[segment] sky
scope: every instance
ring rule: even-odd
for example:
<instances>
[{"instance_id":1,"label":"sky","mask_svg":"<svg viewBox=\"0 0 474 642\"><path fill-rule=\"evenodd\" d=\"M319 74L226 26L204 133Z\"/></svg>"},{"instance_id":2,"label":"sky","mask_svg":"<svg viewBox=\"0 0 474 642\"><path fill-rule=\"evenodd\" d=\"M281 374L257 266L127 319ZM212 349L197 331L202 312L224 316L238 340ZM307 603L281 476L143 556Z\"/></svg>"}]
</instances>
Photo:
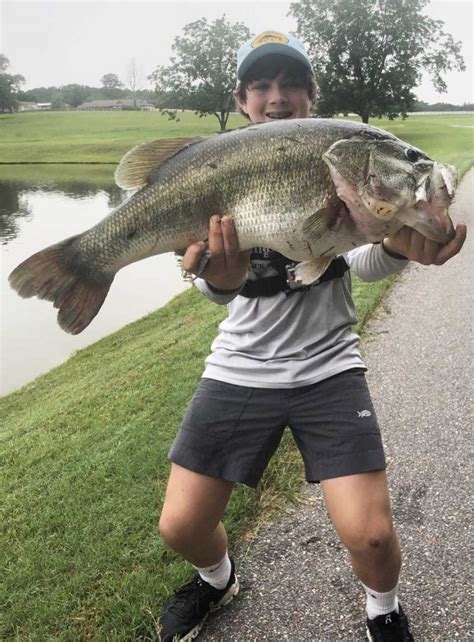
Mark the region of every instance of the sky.
<instances>
[{"instance_id":1,"label":"sky","mask_svg":"<svg viewBox=\"0 0 474 642\"><path fill-rule=\"evenodd\" d=\"M250 2L221 0L204 2L193 0L185 2L103 0L99 2L88 0L62 0L54 2L39 0L0 0L0 50L10 61L9 73L19 73L26 78L25 89L42 86L57 86L74 83L95 86L101 86L100 78L107 73L114 73L125 83L132 58L144 77L142 89L149 87L146 77L160 64L168 65L174 39L181 34L184 25L204 17L211 21L225 14L229 22L243 21L254 34L271 29L283 31L296 31L296 22L288 14L290 3L261 0ZM426 102L447 102L458 104L474 101L472 60L473 48L473 18L474 0L433 0L425 11L432 18L444 21L446 31L462 42L462 53L467 67L465 72L450 72L444 76L448 86L448 92L443 94L436 93L427 76L415 91L418 98Z\"/></svg>"}]
</instances>

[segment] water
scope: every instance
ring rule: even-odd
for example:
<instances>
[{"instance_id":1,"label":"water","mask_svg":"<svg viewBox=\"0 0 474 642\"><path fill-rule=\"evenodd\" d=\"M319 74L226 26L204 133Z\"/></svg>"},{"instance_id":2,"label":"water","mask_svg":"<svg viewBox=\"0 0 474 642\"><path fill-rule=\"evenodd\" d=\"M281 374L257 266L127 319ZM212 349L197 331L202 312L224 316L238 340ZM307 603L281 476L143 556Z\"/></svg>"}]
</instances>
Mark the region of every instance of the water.
<instances>
[{"instance_id":1,"label":"water","mask_svg":"<svg viewBox=\"0 0 474 642\"><path fill-rule=\"evenodd\" d=\"M99 186L72 178L67 184L51 182L40 184L27 180L23 169L21 180L2 180L0 173L1 308L0 327L1 331L0 344L0 394L5 394L16 389L65 360L77 350L166 304L171 298L190 286L183 279L175 255L168 254L150 258L127 267L117 274L110 291L98 315L80 335L72 336L61 330L56 321L57 312L50 302L35 299L21 299L8 285L7 278L12 269L30 255L46 246L82 231L96 223L120 203L125 195L111 183ZM68 175L74 174L68 167Z\"/></svg>"}]
</instances>

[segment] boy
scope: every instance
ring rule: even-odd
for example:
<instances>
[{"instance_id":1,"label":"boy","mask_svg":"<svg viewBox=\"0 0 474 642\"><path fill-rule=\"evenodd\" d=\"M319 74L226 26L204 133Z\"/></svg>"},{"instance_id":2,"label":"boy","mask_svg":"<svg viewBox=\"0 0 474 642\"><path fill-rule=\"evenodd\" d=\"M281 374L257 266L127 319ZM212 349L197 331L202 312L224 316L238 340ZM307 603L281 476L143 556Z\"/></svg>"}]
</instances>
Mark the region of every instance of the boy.
<instances>
[{"instance_id":1,"label":"boy","mask_svg":"<svg viewBox=\"0 0 474 642\"><path fill-rule=\"evenodd\" d=\"M172 466L160 523L161 534L168 545L196 567L198 574L167 603L161 619L161 641L190 640L197 636L210 610L228 603L239 590L234 565L227 555L227 536L221 520L234 485L241 482L255 488L278 445L285 425L290 427L303 458L308 482L320 482L329 514L339 537L350 553L353 568L367 594L367 632L370 640L413 640L406 617L396 597L401 555L392 522L380 433L364 375L365 368L352 327L356 320L351 296L349 269L365 280L377 280L402 269L410 258L425 264L442 264L461 249L466 229L459 225L455 239L442 248L407 227L379 244L364 246L335 259L319 285L290 291L285 280L289 260L264 247L241 253L231 217L211 217L208 244L196 243L189 247L182 262L185 269L197 274L203 252L208 248L211 258L195 284L204 295L219 304L227 304L229 312L212 347L202 379L184 417L183 423L169 454ZM310 61L300 42L290 35L267 31L241 47L238 53L236 101L242 113L254 124L279 119L309 117L316 92Z\"/></svg>"}]
</instances>

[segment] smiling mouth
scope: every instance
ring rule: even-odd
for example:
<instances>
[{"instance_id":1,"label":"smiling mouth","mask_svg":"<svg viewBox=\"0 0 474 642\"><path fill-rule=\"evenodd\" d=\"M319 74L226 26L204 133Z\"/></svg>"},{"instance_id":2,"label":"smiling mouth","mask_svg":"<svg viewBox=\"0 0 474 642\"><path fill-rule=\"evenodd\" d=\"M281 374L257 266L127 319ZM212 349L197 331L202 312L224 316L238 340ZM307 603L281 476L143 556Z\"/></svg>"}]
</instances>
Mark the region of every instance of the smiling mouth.
<instances>
[{"instance_id":1,"label":"smiling mouth","mask_svg":"<svg viewBox=\"0 0 474 642\"><path fill-rule=\"evenodd\" d=\"M278 112L272 112L266 113L266 116L271 119L284 119L288 118L292 116L292 112L290 111L282 111Z\"/></svg>"}]
</instances>

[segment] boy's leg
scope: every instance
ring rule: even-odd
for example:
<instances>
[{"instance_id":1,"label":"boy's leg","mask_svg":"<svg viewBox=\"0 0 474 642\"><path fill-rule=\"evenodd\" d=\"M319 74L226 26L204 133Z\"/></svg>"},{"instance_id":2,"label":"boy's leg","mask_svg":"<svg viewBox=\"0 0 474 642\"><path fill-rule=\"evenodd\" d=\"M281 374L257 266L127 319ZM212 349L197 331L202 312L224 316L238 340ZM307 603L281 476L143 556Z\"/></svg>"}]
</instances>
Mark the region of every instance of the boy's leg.
<instances>
[{"instance_id":1,"label":"boy's leg","mask_svg":"<svg viewBox=\"0 0 474 642\"><path fill-rule=\"evenodd\" d=\"M329 514L338 534L350 553L353 570L364 586L367 597L367 635L370 640L387 640L403 642L413 642L407 617L397 599L399 573L401 564L399 543L393 525L385 471L377 471L325 480L321 482Z\"/></svg>"},{"instance_id":2,"label":"boy's leg","mask_svg":"<svg viewBox=\"0 0 474 642\"><path fill-rule=\"evenodd\" d=\"M160 521L160 531L163 538L170 548L177 552L185 559L197 567L208 567L219 562L227 552L227 536L221 520L235 483L196 473L173 463L168 483L165 500Z\"/></svg>"},{"instance_id":3,"label":"boy's leg","mask_svg":"<svg viewBox=\"0 0 474 642\"><path fill-rule=\"evenodd\" d=\"M159 639L163 642L194 639L201 629L209 613L213 610L230 602L239 589L233 565L227 554L227 536L221 520L234 484L227 481L199 474L173 463L171 469L166 495L160 522L160 529L162 536L167 544L198 569L199 573L180 589L165 606L160 619Z\"/></svg>"},{"instance_id":4,"label":"boy's leg","mask_svg":"<svg viewBox=\"0 0 474 642\"><path fill-rule=\"evenodd\" d=\"M397 584L401 565L399 544L393 525L385 471L383 470L325 480L321 482L328 511L333 524L342 542L349 551L354 572L365 585L380 593L392 590Z\"/></svg>"},{"instance_id":5,"label":"boy's leg","mask_svg":"<svg viewBox=\"0 0 474 642\"><path fill-rule=\"evenodd\" d=\"M203 378L189 404L181 426L169 454L172 467L160 523L161 534L168 545L196 567L199 573L183 586L165 606L160 621L161 642L194 639L202 627L209 612L228 603L238 591L239 586L233 563L227 555L227 536L221 519L235 483L256 486L280 440L286 421L286 397L275 390L249 388Z\"/></svg>"}]
</instances>

